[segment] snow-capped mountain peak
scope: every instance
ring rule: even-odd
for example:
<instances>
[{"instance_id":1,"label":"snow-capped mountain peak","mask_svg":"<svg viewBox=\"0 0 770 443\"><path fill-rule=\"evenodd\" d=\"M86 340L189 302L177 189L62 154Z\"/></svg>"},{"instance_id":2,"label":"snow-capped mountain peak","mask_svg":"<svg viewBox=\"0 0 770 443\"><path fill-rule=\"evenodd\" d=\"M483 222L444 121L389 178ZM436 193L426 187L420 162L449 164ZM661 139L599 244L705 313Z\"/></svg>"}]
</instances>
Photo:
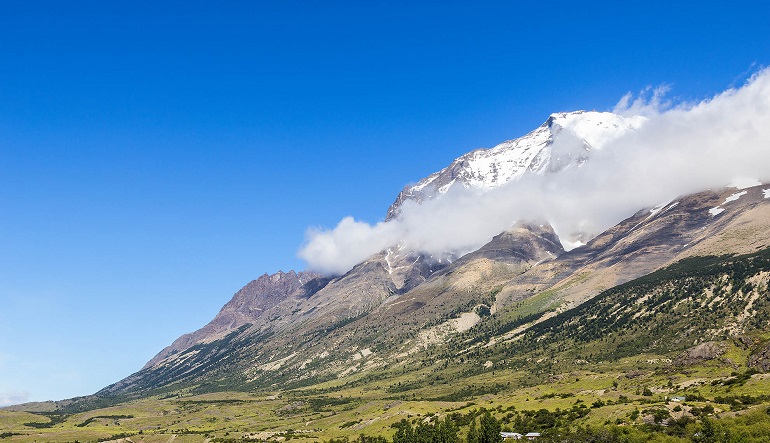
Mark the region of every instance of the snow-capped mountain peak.
<instances>
[{"instance_id":1,"label":"snow-capped mountain peak","mask_svg":"<svg viewBox=\"0 0 770 443\"><path fill-rule=\"evenodd\" d=\"M610 142L642 126L647 118L639 116L626 117L607 112L585 111L554 113L541 126L522 137L504 142L492 148L474 150L456 159L447 167L421 180L414 185L405 187L388 211L387 219L395 218L398 214L402 203L408 199L420 202L441 196L458 184L467 188L490 189L520 178L527 173L543 174L557 172L573 164L580 165L588 159L592 150L601 149Z\"/></svg>"},{"instance_id":2,"label":"snow-capped mountain peak","mask_svg":"<svg viewBox=\"0 0 770 443\"><path fill-rule=\"evenodd\" d=\"M608 112L584 111L565 113L555 113L551 115L545 124L555 133L561 130L568 130L575 136L589 144L594 149L600 149L610 142L629 132L642 126L647 119L642 116L625 117L620 115Z\"/></svg>"}]
</instances>

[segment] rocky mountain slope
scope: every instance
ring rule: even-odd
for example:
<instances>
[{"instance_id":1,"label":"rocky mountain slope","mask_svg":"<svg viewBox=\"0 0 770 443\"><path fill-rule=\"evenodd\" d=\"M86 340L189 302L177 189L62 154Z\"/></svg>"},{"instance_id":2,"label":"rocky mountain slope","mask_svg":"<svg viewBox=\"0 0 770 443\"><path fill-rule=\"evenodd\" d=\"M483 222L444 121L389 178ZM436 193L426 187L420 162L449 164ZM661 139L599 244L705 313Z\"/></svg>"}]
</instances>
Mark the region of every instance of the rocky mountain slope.
<instances>
[{"instance_id":1,"label":"rocky mountain slope","mask_svg":"<svg viewBox=\"0 0 770 443\"><path fill-rule=\"evenodd\" d=\"M770 300L767 296L770 277L770 248L765 248L747 254L698 257L690 257L640 278L608 290L576 308L530 328L525 334L532 338L537 337L538 345L555 345L572 349L575 355L597 359L617 359L641 353L665 354L672 352L681 352L673 362L679 366L722 357L726 347L714 344L731 336L742 346L753 351L746 363L750 368L766 364L763 346L758 346L766 333L766 319L770 317ZM535 344L535 340L517 340L514 345L519 353L524 353ZM609 342L604 346L587 349L579 345L596 341ZM592 318L592 322L585 322L585 318Z\"/></svg>"},{"instance_id":2,"label":"rocky mountain slope","mask_svg":"<svg viewBox=\"0 0 770 443\"><path fill-rule=\"evenodd\" d=\"M194 344L218 339L230 332L246 324L253 324L269 310L290 297L299 298L305 298L323 287L329 281L319 274L310 272L299 272L290 271L287 273L281 272L271 275L266 274L249 283L237 292L210 323L195 332L181 336L147 363L144 368L150 367L168 356L188 348Z\"/></svg>"},{"instance_id":3,"label":"rocky mountain slope","mask_svg":"<svg viewBox=\"0 0 770 443\"><path fill-rule=\"evenodd\" d=\"M318 276L304 283L294 273L264 276L249 286L269 287L284 278L289 282L278 296L267 302L256 296L264 310L242 323L238 321L185 349L164 351L141 371L96 394L103 399L131 398L191 388L199 392L304 386L369 372L376 373L397 364L408 365L421 360L428 350L450 346L450 354L468 352L454 339L477 333L484 339L475 346L494 347L515 341L526 331L590 300L602 291L650 273L683 258L701 256L710 253L749 253L770 245L770 202L763 186L739 190L710 191L683 197L659 207L643 210L593 239L585 246L565 253L550 227L521 224L500 235L480 249L431 272L422 283L401 291L391 278L385 252L370 259L339 278L327 279ZM228 320L236 306L243 306L245 287L220 315Z\"/></svg>"}]
</instances>

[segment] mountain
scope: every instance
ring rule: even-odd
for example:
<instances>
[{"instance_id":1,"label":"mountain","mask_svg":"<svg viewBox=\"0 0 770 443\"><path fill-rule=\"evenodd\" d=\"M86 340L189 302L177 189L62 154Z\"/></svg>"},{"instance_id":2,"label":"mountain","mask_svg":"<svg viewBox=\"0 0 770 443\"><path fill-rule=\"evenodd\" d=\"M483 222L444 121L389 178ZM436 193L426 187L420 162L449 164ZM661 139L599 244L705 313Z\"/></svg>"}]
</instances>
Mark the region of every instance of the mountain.
<instances>
[{"instance_id":1,"label":"mountain","mask_svg":"<svg viewBox=\"0 0 770 443\"><path fill-rule=\"evenodd\" d=\"M182 336L148 362L143 369L148 368L196 344L208 343L222 338L245 324L261 327L268 323L274 326L280 321L298 322L297 316L304 318L306 312L344 318L349 315L355 316L380 302L391 295L404 293L422 283L434 272L445 267L452 260L438 259L406 249L401 245L395 245L363 263L331 286L326 292L322 289L333 280L310 272L298 273L292 271L263 276L242 288L211 322L199 330ZM554 173L571 165L580 165L587 159L593 149L601 149L607 143L640 126L645 120L641 117L627 118L609 113L577 111L579 112L553 114L539 128L520 138L505 142L491 149L473 151L457 159L448 167L420 181L417 185L405 188L388 211L388 218L395 216L402 202L407 199L419 201L440 196L455 184L489 189L519 178L526 173ZM321 306L333 306L341 300L339 293L346 293L350 290L369 293L369 299L351 298L346 309L325 308ZM322 290L310 304L304 300Z\"/></svg>"},{"instance_id":2,"label":"mountain","mask_svg":"<svg viewBox=\"0 0 770 443\"><path fill-rule=\"evenodd\" d=\"M533 431L563 435L577 426L616 427L604 442L637 433L634 441L700 441L711 420L764 423L767 419L770 344L768 289L770 282L770 185L708 189L640 210L578 247L567 251L550 224L519 220L479 248L461 256L433 257L398 243L365 259L343 275L327 276L308 271L265 274L240 289L209 324L172 342L137 372L89 396L64 401L17 406L0 412L0 438L11 442L52 441L169 441L184 434L184 441L304 440L309 443L363 434L391 435L404 419L427 424L434 417L449 417L465 431L474 417L490 411L511 430L521 433ZM531 174L553 174L589 162L594 149L609 149L610 141L643 125L645 120L602 113L553 114L544 125L526 136L491 149L471 152L401 193L388 214L397 218L402 202L441 198L453 185L489 189ZM765 441L765 428L750 431L758 438L740 441Z\"/></svg>"},{"instance_id":3,"label":"mountain","mask_svg":"<svg viewBox=\"0 0 770 443\"><path fill-rule=\"evenodd\" d=\"M491 189L520 178L526 174L543 174L556 173L568 167L579 166L590 158L592 151L601 149L611 142L643 125L647 119L640 116L625 117L608 112L576 111L576 112L552 114L540 127L522 137L504 142L490 149L477 149L458 158L445 168L403 189L388 210L386 220L394 219L399 213L402 204L406 201L414 201L418 203L441 196L454 186L462 186L469 188Z\"/></svg>"},{"instance_id":4,"label":"mountain","mask_svg":"<svg viewBox=\"0 0 770 443\"><path fill-rule=\"evenodd\" d=\"M762 186L738 190L708 191L680 198L659 207L642 210L590 241L586 246L565 252L550 227L522 223L495 237L485 246L433 271L422 283L401 292L392 280L384 252L373 257L342 276L331 279L308 274L309 281L300 280L300 274L288 273L262 277L239 292L212 324L188 337L198 337L209 330L218 332L183 349L166 349L138 373L96 394L104 398L132 398L192 388L197 392L306 386L368 372L386 370L395 360L405 364L418 361L426 349L448 346L460 335L487 330L489 324L508 324L482 336L487 346L509 343L529 328L585 303L601 292L650 273L684 258L720 253L751 253L770 244L770 201ZM242 312L256 312L246 321ZM287 283L276 293L277 284L283 280ZM218 331L214 325L231 325Z\"/></svg>"},{"instance_id":5,"label":"mountain","mask_svg":"<svg viewBox=\"0 0 770 443\"><path fill-rule=\"evenodd\" d=\"M566 251L549 224L519 221L478 249L462 256L439 259L396 245L371 256L340 277L293 271L261 276L238 291L211 322L193 333L185 334L150 360L139 372L67 406L74 410L151 396L185 392L256 391L294 388L365 376L384 377L394 364L404 367L435 360L437 353L452 357L469 351L464 348L503 349L528 331L590 301L599 294L689 257L752 253L770 244L770 191L761 185L743 189L708 190L641 210L589 241L585 246ZM395 218L403 201L439 198L453 185L490 189L529 174L555 174L588 161L594 150L607 148L610 142L645 123L643 118L627 118L608 113L580 112L552 115L543 126L521 138L463 156L444 169L403 190L388 213Z\"/></svg>"}]
</instances>

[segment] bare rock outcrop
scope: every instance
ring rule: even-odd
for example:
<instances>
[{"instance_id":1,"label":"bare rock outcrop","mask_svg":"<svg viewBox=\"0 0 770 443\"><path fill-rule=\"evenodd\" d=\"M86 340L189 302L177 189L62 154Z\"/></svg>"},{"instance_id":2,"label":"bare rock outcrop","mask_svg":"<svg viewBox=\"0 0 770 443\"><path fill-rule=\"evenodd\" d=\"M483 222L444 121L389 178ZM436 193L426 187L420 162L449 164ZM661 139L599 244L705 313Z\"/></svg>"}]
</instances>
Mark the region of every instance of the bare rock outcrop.
<instances>
[{"instance_id":1,"label":"bare rock outcrop","mask_svg":"<svg viewBox=\"0 0 770 443\"><path fill-rule=\"evenodd\" d=\"M770 372L770 342L766 342L764 345L760 346L758 350L751 354L748 359L747 364L749 367L754 368L762 372Z\"/></svg>"},{"instance_id":2,"label":"bare rock outcrop","mask_svg":"<svg viewBox=\"0 0 770 443\"><path fill-rule=\"evenodd\" d=\"M710 360L716 359L722 356L725 352L724 345L714 342L704 342L688 349L684 352L674 359L674 364L678 366L690 366Z\"/></svg>"}]
</instances>

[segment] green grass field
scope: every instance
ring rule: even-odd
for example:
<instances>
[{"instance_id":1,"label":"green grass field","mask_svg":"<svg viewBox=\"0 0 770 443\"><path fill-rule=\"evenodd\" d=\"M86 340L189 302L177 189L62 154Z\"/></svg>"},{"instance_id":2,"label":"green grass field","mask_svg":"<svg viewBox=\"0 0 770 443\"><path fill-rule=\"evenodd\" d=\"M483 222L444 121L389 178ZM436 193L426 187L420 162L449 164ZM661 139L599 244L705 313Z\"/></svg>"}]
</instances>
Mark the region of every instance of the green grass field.
<instances>
[{"instance_id":1,"label":"green grass field","mask_svg":"<svg viewBox=\"0 0 770 443\"><path fill-rule=\"evenodd\" d=\"M409 381L426 378L436 367L429 367L359 385L360 375L291 391L260 393L228 392L200 395L179 395L133 401L107 408L73 414L37 413L0 410L0 433L2 442L92 442L124 439L134 442L204 442L219 439L322 442L341 437L355 438L361 434L391 438L395 430L392 425L403 419L425 419L429 417L462 416L485 407L502 423L503 429L523 432L549 429L516 429L516 417L544 409L553 413L579 409L581 416L558 425L570 428L614 425L653 435L656 427L665 428L665 424L655 424L655 411L664 411L674 418L701 414L739 428L762 428L770 422L767 412L770 394L770 378L765 374L745 374L745 369L711 363L679 371L655 361L665 360L665 356L645 355L612 363L576 364L568 371L553 375L543 383L531 384L532 373L521 370L489 368L473 376L452 378L449 373L443 382L404 385ZM687 397L686 401L666 401L677 396ZM738 374L738 382L724 384L734 376ZM461 436L467 427L461 426Z\"/></svg>"}]
</instances>

